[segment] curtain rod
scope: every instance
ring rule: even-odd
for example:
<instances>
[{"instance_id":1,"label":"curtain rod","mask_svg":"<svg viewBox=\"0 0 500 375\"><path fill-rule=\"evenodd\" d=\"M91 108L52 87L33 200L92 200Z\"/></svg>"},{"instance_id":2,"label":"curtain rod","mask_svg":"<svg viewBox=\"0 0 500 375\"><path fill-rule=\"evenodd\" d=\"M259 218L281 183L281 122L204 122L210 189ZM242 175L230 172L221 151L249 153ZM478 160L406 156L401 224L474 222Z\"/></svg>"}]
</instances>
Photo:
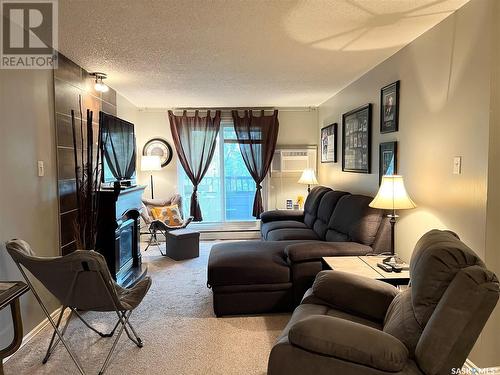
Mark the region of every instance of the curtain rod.
<instances>
[{"instance_id":1,"label":"curtain rod","mask_svg":"<svg viewBox=\"0 0 500 375\"><path fill-rule=\"evenodd\" d=\"M224 111L237 110L253 110L257 111L262 110L269 111L273 111L276 109L282 112L309 112L316 111L318 107L314 107L309 107L185 107L163 108L149 108L147 107L139 108L139 111L150 112L167 112L168 110L177 111L184 111L182 110L191 111L196 111L194 110L204 111L209 110L213 111L218 110Z\"/></svg>"}]
</instances>

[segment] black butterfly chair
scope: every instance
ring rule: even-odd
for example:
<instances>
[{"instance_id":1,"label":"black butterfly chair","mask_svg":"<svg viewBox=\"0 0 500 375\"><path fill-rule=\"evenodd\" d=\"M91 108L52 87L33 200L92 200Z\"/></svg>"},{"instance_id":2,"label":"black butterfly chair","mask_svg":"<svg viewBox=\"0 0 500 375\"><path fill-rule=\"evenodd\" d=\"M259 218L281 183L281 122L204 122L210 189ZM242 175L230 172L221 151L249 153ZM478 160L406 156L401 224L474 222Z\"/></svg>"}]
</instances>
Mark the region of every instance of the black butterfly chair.
<instances>
[{"instance_id":1,"label":"black butterfly chair","mask_svg":"<svg viewBox=\"0 0 500 375\"><path fill-rule=\"evenodd\" d=\"M141 211L141 215L149 231L143 234L149 234L148 244L144 251L147 251L150 246L153 245L157 246L162 255L166 256L166 253L162 252L158 238L158 234L162 235L166 238L169 231L186 228L192 221L194 217L190 217L185 220L183 220L181 224L177 226L171 226L160 220L154 220L151 210L154 207L160 207L164 206L177 205L182 216L182 198L179 194L175 194L167 199L153 199L143 198L142 201L143 206Z\"/></svg>"},{"instance_id":2,"label":"black butterfly chair","mask_svg":"<svg viewBox=\"0 0 500 375\"><path fill-rule=\"evenodd\" d=\"M108 367L115 348L124 330L131 341L141 348L143 344L129 320L131 313L142 301L151 286L151 277L146 277L130 288L124 288L120 286L113 280L103 256L95 251L79 250L63 257L37 257L29 244L21 240L13 240L6 243L7 250L18 267L54 330L46 355L42 363L46 363L60 341L65 347L81 374L86 374L78 359L71 349L64 336L72 316L76 316L90 329L103 337L112 337L118 327L116 337L99 373L103 374ZM86 322L78 311L116 312L118 320L111 332L106 334L99 331ZM48 289L62 304L62 308L56 323L51 317L50 314L26 273L26 269ZM70 314L63 328L60 328L63 315L66 309L70 309Z\"/></svg>"}]
</instances>

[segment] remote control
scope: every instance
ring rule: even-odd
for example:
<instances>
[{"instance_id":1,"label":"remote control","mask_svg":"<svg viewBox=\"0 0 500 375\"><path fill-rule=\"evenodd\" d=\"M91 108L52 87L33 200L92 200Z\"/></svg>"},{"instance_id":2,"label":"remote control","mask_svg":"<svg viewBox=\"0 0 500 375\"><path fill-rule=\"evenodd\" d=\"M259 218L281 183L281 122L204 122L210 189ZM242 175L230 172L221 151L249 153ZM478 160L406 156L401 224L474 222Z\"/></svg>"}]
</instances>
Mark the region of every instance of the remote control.
<instances>
[{"instance_id":1,"label":"remote control","mask_svg":"<svg viewBox=\"0 0 500 375\"><path fill-rule=\"evenodd\" d=\"M400 273L403 269L403 267L397 264L393 264L395 265L391 265L392 268L395 273Z\"/></svg>"},{"instance_id":2,"label":"remote control","mask_svg":"<svg viewBox=\"0 0 500 375\"><path fill-rule=\"evenodd\" d=\"M377 266L387 272L391 272L393 271L393 267L390 266L383 263L377 263Z\"/></svg>"}]
</instances>

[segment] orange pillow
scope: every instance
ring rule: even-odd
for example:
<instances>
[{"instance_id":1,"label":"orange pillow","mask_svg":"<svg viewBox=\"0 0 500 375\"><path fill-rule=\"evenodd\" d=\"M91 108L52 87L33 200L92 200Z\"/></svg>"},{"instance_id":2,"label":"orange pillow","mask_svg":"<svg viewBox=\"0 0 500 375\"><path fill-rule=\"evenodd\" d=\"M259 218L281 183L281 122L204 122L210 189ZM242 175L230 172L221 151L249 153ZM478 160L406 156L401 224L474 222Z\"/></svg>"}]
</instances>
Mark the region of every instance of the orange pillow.
<instances>
[{"instance_id":1,"label":"orange pillow","mask_svg":"<svg viewBox=\"0 0 500 375\"><path fill-rule=\"evenodd\" d=\"M174 205L158 207L152 207L151 210L152 215L155 220L159 220L170 226L178 226L182 225L182 217L179 208L177 204Z\"/></svg>"}]
</instances>

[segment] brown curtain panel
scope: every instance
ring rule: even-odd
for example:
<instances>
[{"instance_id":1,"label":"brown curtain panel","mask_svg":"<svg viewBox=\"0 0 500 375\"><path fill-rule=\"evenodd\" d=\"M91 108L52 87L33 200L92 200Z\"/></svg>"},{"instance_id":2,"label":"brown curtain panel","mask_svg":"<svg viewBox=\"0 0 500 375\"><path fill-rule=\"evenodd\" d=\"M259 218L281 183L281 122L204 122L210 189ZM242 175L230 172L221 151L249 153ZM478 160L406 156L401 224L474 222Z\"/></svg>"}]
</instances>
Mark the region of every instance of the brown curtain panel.
<instances>
[{"instance_id":1,"label":"brown curtain panel","mask_svg":"<svg viewBox=\"0 0 500 375\"><path fill-rule=\"evenodd\" d=\"M172 111L168 111L168 115L170 123L171 131L176 150L181 164L193 185L193 191L191 196L190 213L194 221L202 221L202 214L198 200L197 192L198 186L202 180L212 160L215 150L220 127L221 115L221 111L216 111L215 117L211 118L210 111L207 111L206 117L200 117L197 110L193 116L188 116L185 110L182 116L174 115Z\"/></svg>"},{"instance_id":2,"label":"brown curtain panel","mask_svg":"<svg viewBox=\"0 0 500 375\"><path fill-rule=\"evenodd\" d=\"M265 177L269 169L274 153L276 145L279 127L278 116L278 110L275 110L273 114L268 116L264 115L264 111L261 111L260 116L254 116L253 111L244 111L244 116L240 117L238 111L233 110L232 113L235 131L243 159L249 172L253 178L256 184L256 191L253 206L253 216L259 219L263 209L262 196L261 192L262 188L261 184Z\"/></svg>"}]
</instances>

